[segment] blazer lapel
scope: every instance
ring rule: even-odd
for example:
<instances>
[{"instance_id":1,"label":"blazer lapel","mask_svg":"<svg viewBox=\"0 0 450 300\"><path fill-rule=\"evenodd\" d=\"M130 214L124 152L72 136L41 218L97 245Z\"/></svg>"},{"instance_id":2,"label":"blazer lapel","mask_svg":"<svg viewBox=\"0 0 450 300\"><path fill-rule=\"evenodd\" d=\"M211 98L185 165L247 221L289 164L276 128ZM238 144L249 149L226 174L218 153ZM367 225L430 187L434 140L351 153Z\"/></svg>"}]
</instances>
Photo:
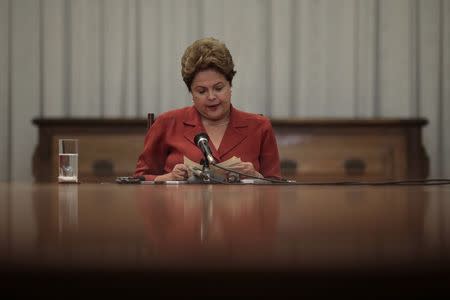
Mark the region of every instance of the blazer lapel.
<instances>
[{"instance_id":1,"label":"blazer lapel","mask_svg":"<svg viewBox=\"0 0 450 300\"><path fill-rule=\"evenodd\" d=\"M190 107L186 114L186 115L183 121L184 125L184 130L183 134L186 139L194 145L195 145L194 140L195 136L203 130L198 114L194 107Z\"/></svg>"},{"instance_id":2,"label":"blazer lapel","mask_svg":"<svg viewBox=\"0 0 450 300\"><path fill-rule=\"evenodd\" d=\"M241 112L231 107L230 123L226 131L222 141L217 151L212 145L210 146L214 156L220 159L232 150L244 140L248 137L248 127L247 120ZM183 121L184 125L184 129L183 136L195 146L194 139L197 134L205 131L201 123L200 116L194 107L190 107Z\"/></svg>"},{"instance_id":3,"label":"blazer lapel","mask_svg":"<svg viewBox=\"0 0 450 300\"><path fill-rule=\"evenodd\" d=\"M237 110L232 107L231 106L230 124L227 129L224 136L219 148L220 158L224 156L232 150L244 140L248 137L248 124L246 118Z\"/></svg>"},{"instance_id":4,"label":"blazer lapel","mask_svg":"<svg viewBox=\"0 0 450 300\"><path fill-rule=\"evenodd\" d=\"M184 125L184 130L183 134L186 139L192 144L196 146L194 140L196 135L202 132L206 132L201 122L199 114L195 108L191 107L187 112L185 117L183 121ZM213 155L216 159L220 157L219 153L216 149L212 143L210 143L210 148Z\"/></svg>"}]
</instances>

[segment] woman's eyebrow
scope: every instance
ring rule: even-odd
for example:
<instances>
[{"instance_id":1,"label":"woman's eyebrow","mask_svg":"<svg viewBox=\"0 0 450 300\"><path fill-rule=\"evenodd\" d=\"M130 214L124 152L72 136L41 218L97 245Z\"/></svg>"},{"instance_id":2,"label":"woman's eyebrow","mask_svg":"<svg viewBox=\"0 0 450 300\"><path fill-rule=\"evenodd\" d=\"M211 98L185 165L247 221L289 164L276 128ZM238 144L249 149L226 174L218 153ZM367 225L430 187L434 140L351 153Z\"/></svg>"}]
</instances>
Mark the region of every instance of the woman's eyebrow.
<instances>
[{"instance_id":1,"label":"woman's eyebrow","mask_svg":"<svg viewBox=\"0 0 450 300\"><path fill-rule=\"evenodd\" d=\"M202 85L198 85L196 86L192 89L203 88L207 88L207 87ZM225 84L221 81L218 82L212 85L214 87L220 84Z\"/></svg>"}]
</instances>

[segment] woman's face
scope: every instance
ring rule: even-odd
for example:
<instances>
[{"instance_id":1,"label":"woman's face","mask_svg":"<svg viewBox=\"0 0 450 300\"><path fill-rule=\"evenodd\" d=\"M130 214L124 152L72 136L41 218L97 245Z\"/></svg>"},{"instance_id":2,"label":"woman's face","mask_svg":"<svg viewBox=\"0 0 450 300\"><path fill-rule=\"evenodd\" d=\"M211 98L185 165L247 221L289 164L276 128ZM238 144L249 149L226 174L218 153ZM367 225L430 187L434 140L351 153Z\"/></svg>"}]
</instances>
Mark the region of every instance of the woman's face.
<instances>
[{"instance_id":1,"label":"woman's face","mask_svg":"<svg viewBox=\"0 0 450 300\"><path fill-rule=\"evenodd\" d=\"M212 69L208 69L197 73L192 83L191 88L193 98L194 106L204 118L214 121L219 121L228 118L230 110L231 92L231 88L230 84L222 74Z\"/></svg>"}]
</instances>

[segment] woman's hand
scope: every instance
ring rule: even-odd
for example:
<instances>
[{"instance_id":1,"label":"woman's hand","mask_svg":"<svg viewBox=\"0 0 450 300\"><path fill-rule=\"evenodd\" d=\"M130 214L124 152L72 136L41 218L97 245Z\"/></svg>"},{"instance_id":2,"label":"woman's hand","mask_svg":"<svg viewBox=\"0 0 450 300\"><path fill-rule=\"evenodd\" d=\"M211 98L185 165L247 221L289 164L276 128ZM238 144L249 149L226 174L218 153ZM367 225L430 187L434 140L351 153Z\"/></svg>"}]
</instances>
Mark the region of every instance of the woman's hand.
<instances>
[{"instance_id":1,"label":"woman's hand","mask_svg":"<svg viewBox=\"0 0 450 300\"><path fill-rule=\"evenodd\" d=\"M232 169L239 172L247 175L261 178L263 177L260 173L256 171L252 163L250 162L242 162L235 165L234 165Z\"/></svg>"},{"instance_id":2,"label":"woman's hand","mask_svg":"<svg viewBox=\"0 0 450 300\"><path fill-rule=\"evenodd\" d=\"M186 180L188 176L188 169L186 165L182 164L178 164L174 166L173 170L169 173L162 175L158 176L153 180L158 181L179 181Z\"/></svg>"}]
</instances>

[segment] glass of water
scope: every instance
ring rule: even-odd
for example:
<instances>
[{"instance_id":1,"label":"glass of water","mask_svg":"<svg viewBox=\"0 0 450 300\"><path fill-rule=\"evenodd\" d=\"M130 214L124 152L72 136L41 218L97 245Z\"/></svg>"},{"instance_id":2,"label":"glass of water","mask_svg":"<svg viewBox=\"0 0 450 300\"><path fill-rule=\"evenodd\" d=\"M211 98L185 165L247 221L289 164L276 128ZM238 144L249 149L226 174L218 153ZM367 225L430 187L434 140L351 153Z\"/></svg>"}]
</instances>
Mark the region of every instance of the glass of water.
<instances>
[{"instance_id":1,"label":"glass of water","mask_svg":"<svg viewBox=\"0 0 450 300\"><path fill-rule=\"evenodd\" d=\"M59 139L59 171L58 182L63 183L78 183L78 139Z\"/></svg>"}]
</instances>

